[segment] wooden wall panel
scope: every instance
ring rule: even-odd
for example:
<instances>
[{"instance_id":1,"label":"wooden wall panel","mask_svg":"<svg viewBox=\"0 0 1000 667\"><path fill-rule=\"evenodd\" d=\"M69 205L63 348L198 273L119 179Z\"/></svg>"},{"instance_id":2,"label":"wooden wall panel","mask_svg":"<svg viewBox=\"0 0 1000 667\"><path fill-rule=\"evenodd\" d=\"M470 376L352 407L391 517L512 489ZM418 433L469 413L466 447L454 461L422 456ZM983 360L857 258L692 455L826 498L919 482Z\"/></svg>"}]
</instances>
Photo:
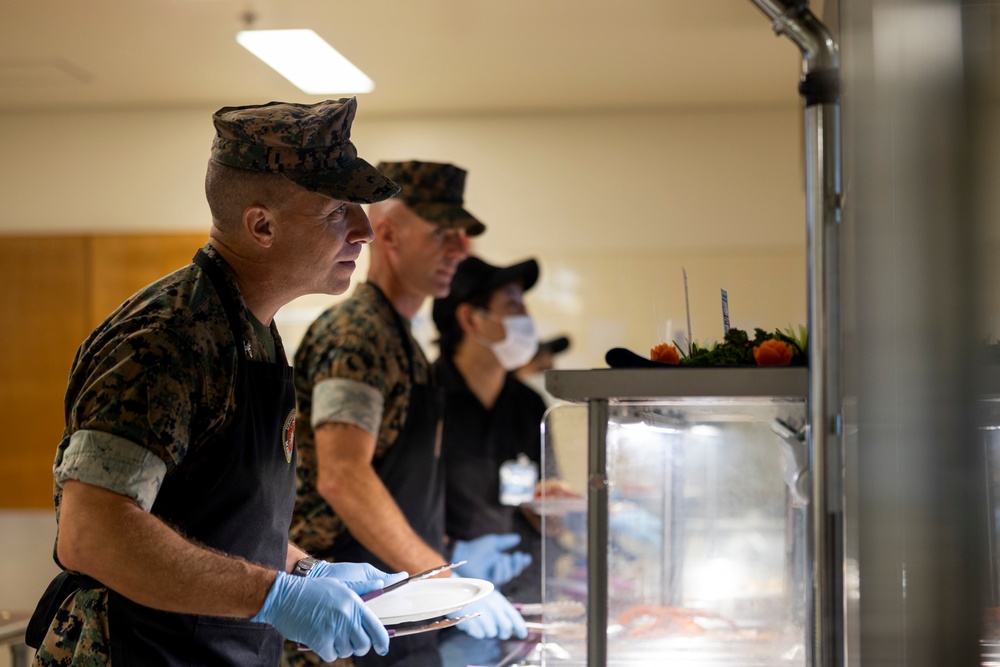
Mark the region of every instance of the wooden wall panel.
<instances>
[{"instance_id":1,"label":"wooden wall panel","mask_svg":"<svg viewBox=\"0 0 1000 667\"><path fill-rule=\"evenodd\" d=\"M139 289L167 274L190 263L197 250L208 241L208 232L204 234L153 235L101 235L92 238L92 257L90 325L92 329L99 324L126 299Z\"/></svg>"},{"instance_id":2,"label":"wooden wall panel","mask_svg":"<svg viewBox=\"0 0 1000 667\"><path fill-rule=\"evenodd\" d=\"M64 426L63 403L70 365L80 344L121 302L143 286L190 262L195 252L207 241L207 234L182 234L174 235L119 235L44 237L0 237L0 311L5 319L0 333L0 424L4 424L5 437L0 440L0 508L52 508L52 462Z\"/></svg>"},{"instance_id":3,"label":"wooden wall panel","mask_svg":"<svg viewBox=\"0 0 1000 667\"><path fill-rule=\"evenodd\" d=\"M3 237L0 241L0 312L5 320L0 333L0 419L5 435L0 440L0 508L52 508L52 481L51 468L56 448L63 431L63 400L69 369L77 348L89 332L87 321L89 293L87 287L88 241L82 237Z\"/></svg>"}]
</instances>

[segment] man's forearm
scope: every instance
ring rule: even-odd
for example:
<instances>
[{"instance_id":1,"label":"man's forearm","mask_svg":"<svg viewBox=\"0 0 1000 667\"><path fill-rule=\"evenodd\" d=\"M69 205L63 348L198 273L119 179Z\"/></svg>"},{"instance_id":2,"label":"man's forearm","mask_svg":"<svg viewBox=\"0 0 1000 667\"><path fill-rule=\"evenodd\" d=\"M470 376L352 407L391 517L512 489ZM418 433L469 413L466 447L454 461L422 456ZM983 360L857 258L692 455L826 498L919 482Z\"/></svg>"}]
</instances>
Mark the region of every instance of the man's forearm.
<instances>
[{"instance_id":1,"label":"man's forearm","mask_svg":"<svg viewBox=\"0 0 1000 667\"><path fill-rule=\"evenodd\" d=\"M444 563L443 557L415 533L389 492L370 466L366 465L352 472L345 471L329 483L322 485L320 492L359 542L392 569L398 571L418 572Z\"/></svg>"},{"instance_id":2,"label":"man's forearm","mask_svg":"<svg viewBox=\"0 0 1000 667\"><path fill-rule=\"evenodd\" d=\"M376 443L375 435L355 425L338 422L325 422L314 430L317 458L317 490L343 521L352 534L360 543L392 569L414 573L443 564L443 558L414 532L392 496L372 466Z\"/></svg>"},{"instance_id":3,"label":"man's forearm","mask_svg":"<svg viewBox=\"0 0 1000 667\"><path fill-rule=\"evenodd\" d=\"M69 480L64 486L60 514L58 541L58 558L65 568L87 575L134 601L153 608L175 612L249 618L259 611L275 578L273 570L213 551L190 542L156 517L144 511L129 498L94 486Z\"/></svg>"}]
</instances>

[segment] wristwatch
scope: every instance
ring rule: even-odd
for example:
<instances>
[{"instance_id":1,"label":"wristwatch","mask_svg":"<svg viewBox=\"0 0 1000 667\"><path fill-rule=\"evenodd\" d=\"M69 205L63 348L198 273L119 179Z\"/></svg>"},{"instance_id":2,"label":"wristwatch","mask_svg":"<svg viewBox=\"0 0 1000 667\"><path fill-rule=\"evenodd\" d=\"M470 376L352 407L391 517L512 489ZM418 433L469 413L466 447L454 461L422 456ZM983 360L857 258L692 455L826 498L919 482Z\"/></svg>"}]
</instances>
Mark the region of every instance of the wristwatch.
<instances>
[{"instance_id":1,"label":"wristwatch","mask_svg":"<svg viewBox=\"0 0 1000 667\"><path fill-rule=\"evenodd\" d=\"M299 560L294 567L291 574L296 576L307 577L318 561L316 558L310 557L306 557Z\"/></svg>"}]
</instances>

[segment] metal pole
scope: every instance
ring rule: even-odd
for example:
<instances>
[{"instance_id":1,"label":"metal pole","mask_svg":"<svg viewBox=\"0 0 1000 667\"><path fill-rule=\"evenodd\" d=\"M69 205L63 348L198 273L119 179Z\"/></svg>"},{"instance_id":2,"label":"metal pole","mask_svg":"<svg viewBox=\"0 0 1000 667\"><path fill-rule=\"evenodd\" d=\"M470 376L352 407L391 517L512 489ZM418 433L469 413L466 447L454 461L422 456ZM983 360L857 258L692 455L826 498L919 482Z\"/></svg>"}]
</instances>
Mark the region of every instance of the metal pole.
<instances>
[{"instance_id":1,"label":"metal pole","mask_svg":"<svg viewBox=\"0 0 1000 667\"><path fill-rule=\"evenodd\" d=\"M810 421L810 465L813 484L810 517L812 580L811 592L812 664L825 667L843 664L842 533L843 501L840 393L839 283L837 270L839 261L839 186L832 196L826 183L823 189L809 188L809 210L821 224L811 223L807 246L809 273ZM807 107L807 116L815 117L807 125L807 175L811 169L818 176L832 176L831 168L839 167L836 147L831 150L839 130L839 111L835 104Z\"/></svg>"},{"instance_id":2,"label":"metal pole","mask_svg":"<svg viewBox=\"0 0 1000 667\"><path fill-rule=\"evenodd\" d=\"M587 656L588 667L605 667L607 663L608 583L608 505L607 452L607 432L609 408L607 399L590 399L588 414L589 424L588 445L588 532L587 537L589 562L588 567L587 607L588 611Z\"/></svg>"},{"instance_id":3,"label":"metal pole","mask_svg":"<svg viewBox=\"0 0 1000 667\"><path fill-rule=\"evenodd\" d=\"M837 45L821 22L811 13L805 0L751 0L771 21L776 34L788 36L800 49L803 56L803 75L799 89L805 104L805 142L808 314L810 376L808 444L812 485L807 548L810 560L808 661L815 667L832 667L843 664L842 525L843 520L841 442L839 227L840 219L840 150L839 57Z\"/></svg>"}]
</instances>

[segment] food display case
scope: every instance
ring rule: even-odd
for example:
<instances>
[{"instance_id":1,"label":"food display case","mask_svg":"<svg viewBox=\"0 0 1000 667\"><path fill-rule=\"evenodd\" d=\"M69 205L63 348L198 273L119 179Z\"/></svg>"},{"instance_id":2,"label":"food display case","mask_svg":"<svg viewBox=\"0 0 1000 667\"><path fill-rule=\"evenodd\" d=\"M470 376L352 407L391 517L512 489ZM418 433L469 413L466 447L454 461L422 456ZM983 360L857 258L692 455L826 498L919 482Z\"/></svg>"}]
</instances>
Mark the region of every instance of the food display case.
<instances>
[{"instance_id":1,"label":"food display case","mask_svg":"<svg viewBox=\"0 0 1000 667\"><path fill-rule=\"evenodd\" d=\"M808 477L804 438L809 372L804 368L675 368L655 369L607 369L587 371L554 371L546 374L546 388L562 402L549 409L543 427L546 449L553 447L561 464L587 459L584 498L541 498L534 507L544 518L545 541L541 641L518 665L739 665L743 666L804 665L806 660L807 539Z\"/></svg>"}]
</instances>

